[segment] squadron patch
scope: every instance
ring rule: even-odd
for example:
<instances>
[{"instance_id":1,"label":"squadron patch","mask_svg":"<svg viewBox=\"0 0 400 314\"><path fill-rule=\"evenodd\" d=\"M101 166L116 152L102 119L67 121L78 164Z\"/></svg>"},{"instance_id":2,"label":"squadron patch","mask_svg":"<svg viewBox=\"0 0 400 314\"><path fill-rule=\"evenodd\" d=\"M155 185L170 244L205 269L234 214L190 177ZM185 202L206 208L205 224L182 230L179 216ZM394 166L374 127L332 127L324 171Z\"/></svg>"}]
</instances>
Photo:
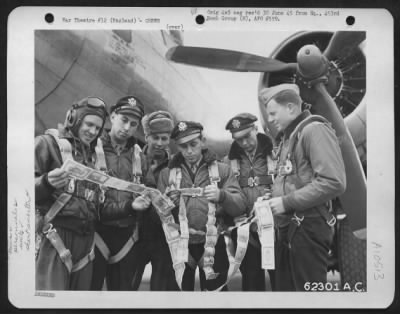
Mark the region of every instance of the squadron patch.
<instances>
[{"instance_id":1,"label":"squadron patch","mask_svg":"<svg viewBox=\"0 0 400 314\"><path fill-rule=\"evenodd\" d=\"M181 130L181 132L186 130L187 128L187 124L184 122L180 122L178 126L179 130L180 132Z\"/></svg>"},{"instance_id":2,"label":"squadron patch","mask_svg":"<svg viewBox=\"0 0 400 314\"><path fill-rule=\"evenodd\" d=\"M135 107L137 105L136 98L135 100L132 96L132 98L129 98L128 101L129 105L133 107Z\"/></svg>"},{"instance_id":3,"label":"squadron patch","mask_svg":"<svg viewBox=\"0 0 400 314\"><path fill-rule=\"evenodd\" d=\"M236 129L240 127L240 125L241 125L239 120L235 119L232 121L232 124L233 128L237 128Z\"/></svg>"}]
</instances>

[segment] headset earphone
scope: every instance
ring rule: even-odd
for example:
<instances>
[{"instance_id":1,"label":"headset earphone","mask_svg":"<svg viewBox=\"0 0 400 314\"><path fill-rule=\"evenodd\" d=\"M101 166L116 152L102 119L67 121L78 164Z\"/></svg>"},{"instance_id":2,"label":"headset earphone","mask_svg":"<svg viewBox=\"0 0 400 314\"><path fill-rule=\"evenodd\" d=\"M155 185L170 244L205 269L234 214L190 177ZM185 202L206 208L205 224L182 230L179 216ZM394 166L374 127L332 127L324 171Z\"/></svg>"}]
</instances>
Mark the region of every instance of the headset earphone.
<instances>
[{"instance_id":1,"label":"headset earphone","mask_svg":"<svg viewBox=\"0 0 400 314\"><path fill-rule=\"evenodd\" d=\"M96 97L87 97L77 102L72 103L72 108L71 108L67 111L65 123L65 127L71 130L78 122L79 120L77 109L82 108L86 106L94 108L99 108L99 107L103 108L104 112L104 116L102 128L103 128L106 120L107 114L106 106L104 101L100 98ZM85 101L83 100L87 100L85 104L79 104L81 103ZM95 100L95 102L90 103L91 100Z\"/></svg>"},{"instance_id":2,"label":"headset earphone","mask_svg":"<svg viewBox=\"0 0 400 314\"><path fill-rule=\"evenodd\" d=\"M69 129L70 129L75 125L77 118L77 114L76 109L79 108L80 108L77 103L74 103L71 108L67 111L66 117L66 121L65 126Z\"/></svg>"}]
</instances>

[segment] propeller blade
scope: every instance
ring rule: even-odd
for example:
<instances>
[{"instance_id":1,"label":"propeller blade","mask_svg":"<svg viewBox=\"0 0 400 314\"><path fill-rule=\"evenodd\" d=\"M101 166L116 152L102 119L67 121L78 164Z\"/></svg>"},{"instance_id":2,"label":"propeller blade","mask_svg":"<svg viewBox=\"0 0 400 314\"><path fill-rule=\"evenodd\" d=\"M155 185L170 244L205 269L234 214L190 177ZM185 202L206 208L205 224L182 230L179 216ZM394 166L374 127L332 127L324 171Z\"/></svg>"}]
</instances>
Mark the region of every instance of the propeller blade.
<instances>
[{"instance_id":1,"label":"propeller blade","mask_svg":"<svg viewBox=\"0 0 400 314\"><path fill-rule=\"evenodd\" d=\"M168 50L166 54L167 59L175 62L180 63L213 69L234 71L243 72L276 72L288 70L296 71L296 63L285 63L278 60L241 52L221 49L199 47L181 46L176 46Z\"/></svg>"},{"instance_id":2,"label":"propeller blade","mask_svg":"<svg viewBox=\"0 0 400 314\"><path fill-rule=\"evenodd\" d=\"M360 43L364 41L366 37L365 31L336 31L332 37L327 47L324 52L324 56L325 55L329 61L330 60L344 56L351 53L352 50L357 47Z\"/></svg>"},{"instance_id":3,"label":"propeller blade","mask_svg":"<svg viewBox=\"0 0 400 314\"><path fill-rule=\"evenodd\" d=\"M367 199L366 188L366 180L362 166L354 142L336 105L332 98L327 91L323 82L315 84L316 99L312 106L316 113L326 118L332 125L336 132L339 142L346 171L346 190L339 198L343 207L344 211L347 215L350 225L353 231L365 228L366 226Z\"/></svg>"}]
</instances>

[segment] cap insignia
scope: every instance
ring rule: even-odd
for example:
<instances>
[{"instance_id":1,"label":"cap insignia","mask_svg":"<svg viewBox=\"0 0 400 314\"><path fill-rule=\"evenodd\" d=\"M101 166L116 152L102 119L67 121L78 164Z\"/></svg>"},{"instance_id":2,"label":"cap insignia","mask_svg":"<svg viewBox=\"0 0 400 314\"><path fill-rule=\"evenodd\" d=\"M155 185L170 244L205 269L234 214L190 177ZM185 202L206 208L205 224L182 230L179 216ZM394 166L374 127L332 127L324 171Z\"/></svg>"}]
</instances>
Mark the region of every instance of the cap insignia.
<instances>
[{"instance_id":1,"label":"cap insignia","mask_svg":"<svg viewBox=\"0 0 400 314\"><path fill-rule=\"evenodd\" d=\"M179 132L180 130L181 132L186 130L187 128L187 124L184 122L180 122L178 125Z\"/></svg>"},{"instance_id":2,"label":"cap insignia","mask_svg":"<svg viewBox=\"0 0 400 314\"><path fill-rule=\"evenodd\" d=\"M132 97L133 98L129 98L128 101L129 105L133 107L135 107L137 104L136 99Z\"/></svg>"},{"instance_id":3,"label":"cap insignia","mask_svg":"<svg viewBox=\"0 0 400 314\"><path fill-rule=\"evenodd\" d=\"M241 124L239 120L235 119L232 121L232 124L233 128L237 129L238 128L239 128Z\"/></svg>"}]
</instances>

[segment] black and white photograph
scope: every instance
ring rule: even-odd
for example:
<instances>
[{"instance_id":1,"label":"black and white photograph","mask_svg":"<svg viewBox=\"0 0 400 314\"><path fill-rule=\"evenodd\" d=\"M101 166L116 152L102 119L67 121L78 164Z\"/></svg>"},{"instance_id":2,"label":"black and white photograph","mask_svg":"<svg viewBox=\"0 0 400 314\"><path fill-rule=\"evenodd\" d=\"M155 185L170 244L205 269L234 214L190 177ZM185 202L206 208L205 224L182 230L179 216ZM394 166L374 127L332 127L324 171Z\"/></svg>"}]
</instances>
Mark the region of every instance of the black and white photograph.
<instances>
[{"instance_id":1,"label":"black and white photograph","mask_svg":"<svg viewBox=\"0 0 400 314\"><path fill-rule=\"evenodd\" d=\"M394 162L394 148L376 139L393 136L393 27L384 10L267 8L182 8L174 11L167 8L95 8L22 8L10 15L8 110L17 112L18 85L26 81L26 110L20 119L28 123L19 131L9 130L9 206L8 210L9 298L16 307L193 308L212 308L325 307L332 293L340 302L329 307L388 307L394 292L394 237L394 188L386 189L385 200L377 200L383 182L395 181L389 166ZM22 155L16 143L24 131L31 135ZM28 15L35 17L29 26L15 26ZM22 292L17 287L23 276L27 281ZM12 50L23 39L26 49ZM377 41L383 46L377 59ZM377 155L386 146L386 156Z\"/></svg>"}]
</instances>

